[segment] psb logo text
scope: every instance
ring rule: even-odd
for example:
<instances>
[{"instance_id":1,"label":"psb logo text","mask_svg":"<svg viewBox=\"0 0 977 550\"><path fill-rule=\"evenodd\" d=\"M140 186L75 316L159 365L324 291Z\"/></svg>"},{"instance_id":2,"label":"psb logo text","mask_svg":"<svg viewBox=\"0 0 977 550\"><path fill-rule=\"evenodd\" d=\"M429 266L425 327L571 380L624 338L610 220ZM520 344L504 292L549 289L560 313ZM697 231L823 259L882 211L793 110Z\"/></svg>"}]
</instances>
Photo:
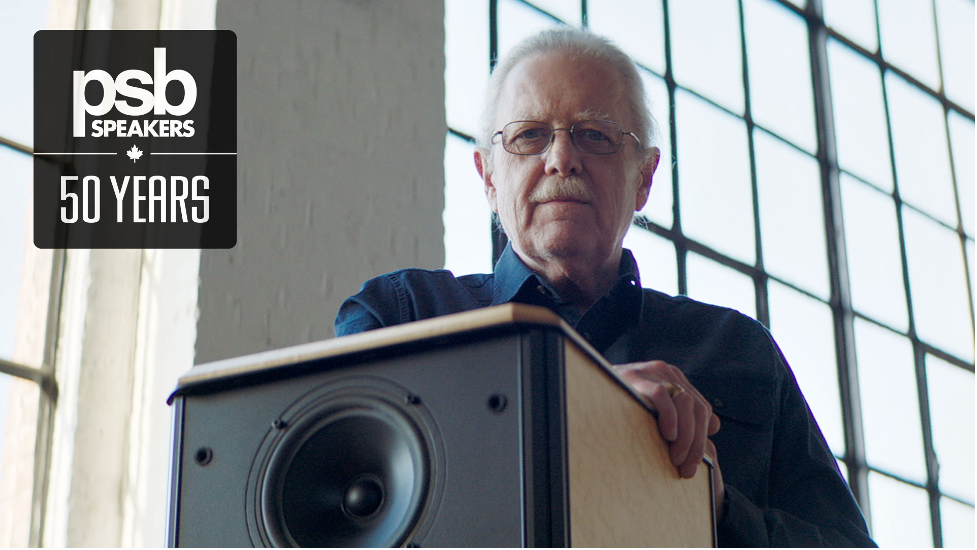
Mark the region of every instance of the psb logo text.
<instances>
[{"instance_id":1,"label":"psb logo text","mask_svg":"<svg viewBox=\"0 0 977 550\"><path fill-rule=\"evenodd\" d=\"M108 72L98 69L87 72L77 70L73 72L73 137L86 137L86 113L95 117L104 117L114 108L121 114L132 117L140 117L152 112L154 116L169 115L180 117L190 112L196 103L197 93L196 82L191 74L183 70L166 71L166 48L154 48L153 76L136 69L122 71L114 80ZM94 119L91 125L91 137L190 137L194 135L193 120L155 119L139 120ZM184 91L183 100L177 105L169 105L166 96L167 87L175 81L180 82ZM90 105L85 96L86 88L91 81L96 81L102 86L103 98L97 105ZM132 80L144 85L152 85L152 90L132 85ZM129 104L130 99L140 102L135 105ZM129 99L116 99L117 94Z\"/></svg>"},{"instance_id":2,"label":"psb logo text","mask_svg":"<svg viewBox=\"0 0 977 550\"><path fill-rule=\"evenodd\" d=\"M237 214L236 37L232 31L171 30L42 30L34 33L34 134L33 223L34 245L43 249L231 248L236 244Z\"/></svg>"}]
</instances>

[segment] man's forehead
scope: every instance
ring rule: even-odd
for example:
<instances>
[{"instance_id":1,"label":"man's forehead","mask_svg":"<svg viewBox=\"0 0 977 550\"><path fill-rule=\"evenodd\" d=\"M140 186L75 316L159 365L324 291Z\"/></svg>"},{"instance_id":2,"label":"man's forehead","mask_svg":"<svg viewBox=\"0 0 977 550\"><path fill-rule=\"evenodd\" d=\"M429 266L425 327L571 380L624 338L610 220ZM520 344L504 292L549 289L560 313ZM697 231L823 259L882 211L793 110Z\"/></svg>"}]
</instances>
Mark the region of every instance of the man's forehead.
<instances>
[{"instance_id":1,"label":"man's forehead","mask_svg":"<svg viewBox=\"0 0 977 550\"><path fill-rule=\"evenodd\" d=\"M623 115L621 98L622 90L620 75L610 68L594 59L578 58L555 52L530 57L519 62L508 76L500 98L498 115L509 120L536 120L547 121L555 117L565 122L595 119L617 120Z\"/></svg>"},{"instance_id":2,"label":"man's forehead","mask_svg":"<svg viewBox=\"0 0 977 550\"><path fill-rule=\"evenodd\" d=\"M536 106L536 108L510 110L511 115L515 116L514 120L522 120L543 121L558 114L561 117L565 117L575 122L585 120L614 120L613 116L595 108L590 108L583 110L574 111L567 113L559 112L551 106L547 107L541 106Z\"/></svg>"}]
</instances>

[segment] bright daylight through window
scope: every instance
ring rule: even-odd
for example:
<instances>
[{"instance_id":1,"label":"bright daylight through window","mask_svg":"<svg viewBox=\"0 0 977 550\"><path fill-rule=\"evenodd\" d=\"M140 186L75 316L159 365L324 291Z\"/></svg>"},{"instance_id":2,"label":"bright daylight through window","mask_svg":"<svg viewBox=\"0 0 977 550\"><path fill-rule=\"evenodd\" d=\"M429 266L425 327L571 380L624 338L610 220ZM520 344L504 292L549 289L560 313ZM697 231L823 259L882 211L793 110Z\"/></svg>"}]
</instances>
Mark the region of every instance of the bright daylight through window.
<instances>
[{"instance_id":1,"label":"bright daylight through window","mask_svg":"<svg viewBox=\"0 0 977 550\"><path fill-rule=\"evenodd\" d=\"M449 131L445 153L445 266L456 274L491 271L493 247L490 215L471 158L481 96L493 62L521 38L555 24L582 25L612 38L638 61L660 132L657 141L663 157L655 175L651 198L624 241L636 256L644 286L734 308L767 324L784 350L827 440L869 520L874 538L882 546L974 546L974 2L970 0L660 0L654 1L450 0L446 2L446 108Z\"/></svg>"}]
</instances>

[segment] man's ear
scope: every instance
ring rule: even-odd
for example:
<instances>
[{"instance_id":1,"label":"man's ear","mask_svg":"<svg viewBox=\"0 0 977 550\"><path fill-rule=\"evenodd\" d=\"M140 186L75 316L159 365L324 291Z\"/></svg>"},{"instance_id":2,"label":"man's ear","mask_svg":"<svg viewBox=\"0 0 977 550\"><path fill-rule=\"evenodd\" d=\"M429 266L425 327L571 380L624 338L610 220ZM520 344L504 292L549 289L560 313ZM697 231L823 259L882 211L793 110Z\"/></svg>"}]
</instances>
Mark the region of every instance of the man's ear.
<instances>
[{"instance_id":1,"label":"man's ear","mask_svg":"<svg viewBox=\"0 0 977 550\"><path fill-rule=\"evenodd\" d=\"M644 207L648 200L654 172L658 164L660 156L660 150L656 147L651 147L645 151L639 173L640 179L636 194L635 211L639 211Z\"/></svg>"},{"instance_id":2,"label":"man's ear","mask_svg":"<svg viewBox=\"0 0 977 550\"><path fill-rule=\"evenodd\" d=\"M496 202L497 196L497 191L492 181L492 175L490 154L487 150L477 146L474 152L474 158L476 169L484 184L484 191L487 199L493 212L498 213Z\"/></svg>"}]
</instances>

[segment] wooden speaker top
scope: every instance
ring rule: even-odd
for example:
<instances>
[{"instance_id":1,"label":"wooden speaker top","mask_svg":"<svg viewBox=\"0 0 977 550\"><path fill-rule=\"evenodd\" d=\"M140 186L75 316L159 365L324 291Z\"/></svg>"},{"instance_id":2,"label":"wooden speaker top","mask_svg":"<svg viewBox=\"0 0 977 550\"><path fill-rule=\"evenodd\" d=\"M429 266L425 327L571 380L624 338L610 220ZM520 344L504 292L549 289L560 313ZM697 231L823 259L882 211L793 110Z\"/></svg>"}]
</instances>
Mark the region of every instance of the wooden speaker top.
<instances>
[{"instance_id":1,"label":"wooden speaker top","mask_svg":"<svg viewBox=\"0 0 977 550\"><path fill-rule=\"evenodd\" d=\"M286 368L294 364L367 352L384 348L475 331L514 325L546 326L559 331L578 346L592 361L625 386L610 369L610 365L592 346L558 315L546 308L513 303L508 303L379 329L342 337L266 351L197 365L180 378L176 389L169 401L193 388Z\"/></svg>"}]
</instances>

